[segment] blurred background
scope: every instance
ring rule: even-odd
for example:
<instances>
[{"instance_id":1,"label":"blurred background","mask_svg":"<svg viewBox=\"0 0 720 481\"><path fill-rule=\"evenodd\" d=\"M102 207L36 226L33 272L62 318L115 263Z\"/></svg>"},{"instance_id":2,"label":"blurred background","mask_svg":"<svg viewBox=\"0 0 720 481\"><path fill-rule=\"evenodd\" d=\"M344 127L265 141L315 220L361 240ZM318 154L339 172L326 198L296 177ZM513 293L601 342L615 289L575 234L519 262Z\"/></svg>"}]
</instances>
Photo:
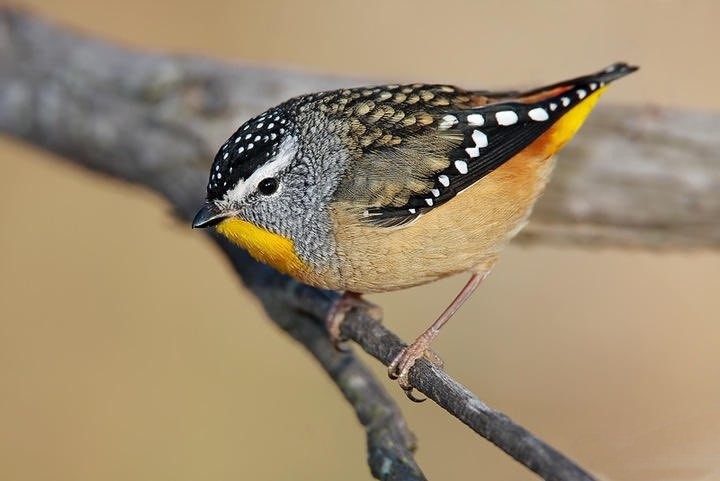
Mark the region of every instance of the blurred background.
<instances>
[{"instance_id":1,"label":"blurred background","mask_svg":"<svg viewBox=\"0 0 720 481\"><path fill-rule=\"evenodd\" d=\"M8 481L371 479L365 461L364 435L347 404L308 355L266 320L256 301L245 293L225 261L205 237L172 219L166 203L141 189L96 176L13 139L0 138L0 154L0 273L0 479ZM720 480L720 252L661 252L513 246L504 254L493 275L452 321L435 345L450 372L489 404L501 410L606 480ZM173 2L62 0L26 0L13 2L81 31L143 49L189 53L380 80L443 82L481 88L530 86L590 72L619 59L642 65L642 71L611 88L601 102L720 109L720 64L709 55L720 45L720 3L712 1L564 1L322 2L214 0ZM418 459L430 479L534 479L533 475L430 403L411 405L393 383L387 381L419 439ZM371 298L384 307L387 325L409 340L423 328L466 280L454 278L436 284ZM381 377L385 370L370 360Z\"/></svg>"}]
</instances>

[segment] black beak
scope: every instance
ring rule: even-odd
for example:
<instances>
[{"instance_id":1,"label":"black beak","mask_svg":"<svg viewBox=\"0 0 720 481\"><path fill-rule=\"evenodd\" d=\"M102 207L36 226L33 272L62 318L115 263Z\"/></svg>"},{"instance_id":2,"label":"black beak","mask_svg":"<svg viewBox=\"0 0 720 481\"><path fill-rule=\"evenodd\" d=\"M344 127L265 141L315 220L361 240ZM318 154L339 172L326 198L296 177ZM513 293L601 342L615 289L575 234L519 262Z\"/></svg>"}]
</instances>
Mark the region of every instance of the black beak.
<instances>
[{"instance_id":1,"label":"black beak","mask_svg":"<svg viewBox=\"0 0 720 481\"><path fill-rule=\"evenodd\" d=\"M192 228L202 228L214 226L219 223L228 216L228 215L220 211L214 203L210 202L206 202L193 219L192 224Z\"/></svg>"}]
</instances>

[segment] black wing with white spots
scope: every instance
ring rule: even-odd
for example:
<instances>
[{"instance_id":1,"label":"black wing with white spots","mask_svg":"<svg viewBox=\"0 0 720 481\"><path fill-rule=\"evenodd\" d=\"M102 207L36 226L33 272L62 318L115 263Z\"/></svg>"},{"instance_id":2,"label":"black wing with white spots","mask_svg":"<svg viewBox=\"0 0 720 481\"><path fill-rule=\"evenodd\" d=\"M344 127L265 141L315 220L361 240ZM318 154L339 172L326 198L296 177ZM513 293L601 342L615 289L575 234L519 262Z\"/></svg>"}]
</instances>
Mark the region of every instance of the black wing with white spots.
<instances>
[{"instance_id":1,"label":"black wing with white spots","mask_svg":"<svg viewBox=\"0 0 720 481\"><path fill-rule=\"evenodd\" d=\"M524 93L523 98L559 89L559 93L534 103L514 102L501 102L466 110L448 112L436 121L437 134L462 134L462 142L448 153L450 162L446 168L435 173L431 181L432 187L421 194L411 196L404 205L370 207L365 214L365 219L379 226L394 227L406 224L432 209L446 202L502 165L527 147L551 127L556 121L606 83L636 69L622 64L618 64L596 74Z\"/></svg>"},{"instance_id":2,"label":"black wing with white spots","mask_svg":"<svg viewBox=\"0 0 720 481\"><path fill-rule=\"evenodd\" d=\"M453 124L446 131L462 133L462 143L449 153L450 163L448 167L436 173L433 186L428 192L411 197L405 205L398 207L376 207L368 210L368 219L379 225L391 227L402 225L446 202L502 165L529 145L552 126L568 108L560 108L560 102L556 101L530 106L519 103L503 103L467 111L446 114L439 123L441 129L443 124Z\"/></svg>"}]
</instances>

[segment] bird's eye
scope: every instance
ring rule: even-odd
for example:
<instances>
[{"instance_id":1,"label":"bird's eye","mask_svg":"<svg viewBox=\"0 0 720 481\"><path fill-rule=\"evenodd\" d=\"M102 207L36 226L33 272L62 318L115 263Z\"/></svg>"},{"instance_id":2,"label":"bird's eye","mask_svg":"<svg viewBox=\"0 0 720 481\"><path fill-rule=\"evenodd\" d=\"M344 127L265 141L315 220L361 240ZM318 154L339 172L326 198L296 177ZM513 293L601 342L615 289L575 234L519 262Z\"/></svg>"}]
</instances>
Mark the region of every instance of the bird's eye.
<instances>
[{"instance_id":1,"label":"bird's eye","mask_svg":"<svg viewBox=\"0 0 720 481\"><path fill-rule=\"evenodd\" d=\"M277 191L278 186L278 182L276 178L270 177L262 180L258 185L258 191L262 194L267 196L272 194Z\"/></svg>"}]
</instances>

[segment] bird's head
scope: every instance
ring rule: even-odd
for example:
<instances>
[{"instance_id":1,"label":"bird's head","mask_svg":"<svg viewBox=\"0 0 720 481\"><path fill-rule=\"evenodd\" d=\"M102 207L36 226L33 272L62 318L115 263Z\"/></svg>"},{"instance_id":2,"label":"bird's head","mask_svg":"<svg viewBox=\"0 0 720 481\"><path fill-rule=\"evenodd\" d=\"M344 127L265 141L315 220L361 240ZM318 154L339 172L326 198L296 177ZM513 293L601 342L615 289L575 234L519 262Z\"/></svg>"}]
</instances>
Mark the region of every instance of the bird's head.
<instances>
[{"instance_id":1,"label":"bird's head","mask_svg":"<svg viewBox=\"0 0 720 481\"><path fill-rule=\"evenodd\" d=\"M332 125L328 125L326 119L295 101L271 109L243 124L219 150L212 165L207 190L206 202L194 218L192 225L196 228L215 226L218 232L250 252L255 258L289 274L297 275L298 271L325 262L332 251L328 205L337 185L338 169L346 155Z\"/></svg>"}]
</instances>

